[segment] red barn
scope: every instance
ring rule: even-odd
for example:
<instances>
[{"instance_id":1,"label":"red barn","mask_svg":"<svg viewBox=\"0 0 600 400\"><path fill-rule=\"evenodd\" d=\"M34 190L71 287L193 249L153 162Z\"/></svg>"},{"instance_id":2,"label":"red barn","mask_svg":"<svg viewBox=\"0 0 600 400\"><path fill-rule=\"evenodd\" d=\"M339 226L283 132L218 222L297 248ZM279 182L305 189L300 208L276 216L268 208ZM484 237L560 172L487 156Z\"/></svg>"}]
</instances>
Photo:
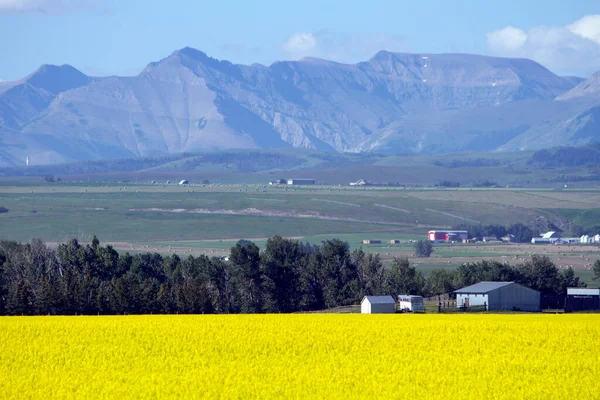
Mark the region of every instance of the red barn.
<instances>
[{"instance_id":1,"label":"red barn","mask_svg":"<svg viewBox=\"0 0 600 400\"><path fill-rule=\"evenodd\" d=\"M455 241L462 242L463 239L468 239L468 231L428 231L428 240L435 242L443 242L441 241L450 242Z\"/></svg>"}]
</instances>

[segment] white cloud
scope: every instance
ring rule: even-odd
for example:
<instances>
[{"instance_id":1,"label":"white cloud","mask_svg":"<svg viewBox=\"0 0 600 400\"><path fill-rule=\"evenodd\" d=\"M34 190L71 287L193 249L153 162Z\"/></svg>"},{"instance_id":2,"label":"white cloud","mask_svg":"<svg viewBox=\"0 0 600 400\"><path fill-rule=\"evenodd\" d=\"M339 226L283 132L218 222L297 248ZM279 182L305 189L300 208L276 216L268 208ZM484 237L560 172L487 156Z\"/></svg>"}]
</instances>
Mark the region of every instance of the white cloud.
<instances>
[{"instance_id":1,"label":"white cloud","mask_svg":"<svg viewBox=\"0 0 600 400\"><path fill-rule=\"evenodd\" d=\"M317 40L313 33L309 33L299 32L291 35L284 43L282 47L285 52L291 54L298 54L304 56L314 54L319 52Z\"/></svg>"},{"instance_id":2,"label":"white cloud","mask_svg":"<svg viewBox=\"0 0 600 400\"><path fill-rule=\"evenodd\" d=\"M600 45L600 15L588 15L590 16L585 16L572 24L567 26L570 31L580 36L594 41Z\"/></svg>"},{"instance_id":3,"label":"white cloud","mask_svg":"<svg viewBox=\"0 0 600 400\"><path fill-rule=\"evenodd\" d=\"M566 26L540 26L531 28L526 31L515 27L509 26L499 30L487 33L486 37L489 48L495 53L501 56L531 58L559 74L571 74L586 76L600 70L600 15L588 15Z\"/></svg>"},{"instance_id":4,"label":"white cloud","mask_svg":"<svg viewBox=\"0 0 600 400\"><path fill-rule=\"evenodd\" d=\"M527 40L527 32L512 26L508 26L500 30L487 33L487 40L491 49L495 51L513 51L522 47Z\"/></svg>"},{"instance_id":5,"label":"white cloud","mask_svg":"<svg viewBox=\"0 0 600 400\"><path fill-rule=\"evenodd\" d=\"M98 10L106 6L106 1L100 0L0 0L0 13L25 13L48 14L60 14L71 11L85 11Z\"/></svg>"},{"instance_id":6,"label":"white cloud","mask_svg":"<svg viewBox=\"0 0 600 400\"><path fill-rule=\"evenodd\" d=\"M380 33L334 33L326 31L319 31L317 32L297 32L292 34L283 44L281 48L283 55L288 58L297 59L304 57L313 57L322 58L339 62L350 63L366 60L381 50L396 51L401 51L406 49L406 42L402 37Z\"/></svg>"}]
</instances>

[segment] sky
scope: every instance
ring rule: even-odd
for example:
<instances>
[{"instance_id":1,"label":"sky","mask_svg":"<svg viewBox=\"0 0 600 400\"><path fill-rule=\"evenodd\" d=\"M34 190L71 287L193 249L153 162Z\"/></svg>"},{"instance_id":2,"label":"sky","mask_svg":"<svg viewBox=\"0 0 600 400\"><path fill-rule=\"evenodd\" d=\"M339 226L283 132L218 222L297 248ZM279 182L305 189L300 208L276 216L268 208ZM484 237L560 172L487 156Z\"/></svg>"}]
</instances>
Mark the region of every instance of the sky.
<instances>
[{"instance_id":1,"label":"sky","mask_svg":"<svg viewBox=\"0 0 600 400\"><path fill-rule=\"evenodd\" d=\"M135 75L150 62L157 61L186 46L197 48L213 57L243 64L259 63L268 65L277 60L293 60L308 56L324 58L347 63L367 60L379 50L419 53L470 53L499 56L531 58L558 74L586 77L600 70L600 0L346 0L305 0L298 2L263 0L169 0L0 0L0 79L8 81L22 78L44 64L69 64L90 75Z\"/></svg>"}]
</instances>

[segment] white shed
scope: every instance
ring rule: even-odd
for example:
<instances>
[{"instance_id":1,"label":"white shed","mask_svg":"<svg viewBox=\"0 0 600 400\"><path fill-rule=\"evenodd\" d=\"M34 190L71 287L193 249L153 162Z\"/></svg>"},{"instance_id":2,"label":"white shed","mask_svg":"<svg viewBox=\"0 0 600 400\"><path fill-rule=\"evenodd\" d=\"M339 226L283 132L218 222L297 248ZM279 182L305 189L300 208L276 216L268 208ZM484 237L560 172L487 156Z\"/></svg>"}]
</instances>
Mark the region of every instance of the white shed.
<instances>
[{"instance_id":1,"label":"white shed","mask_svg":"<svg viewBox=\"0 0 600 400\"><path fill-rule=\"evenodd\" d=\"M387 313L395 313L395 302L392 296L386 295L388 296L364 296L361 302L361 313L364 314Z\"/></svg>"},{"instance_id":2,"label":"white shed","mask_svg":"<svg viewBox=\"0 0 600 400\"><path fill-rule=\"evenodd\" d=\"M189 181L184 179L185 180L181 180L179 183L179 185L185 185L189 184Z\"/></svg>"},{"instance_id":3,"label":"white shed","mask_svg":"<svg viewBox=\"0 0 600 400\"><path fill-rule=\"evenodd\" d=\"M461 307L486 306L488 310L526 311L535 312L540 311L540 292L518 284L514 282L481 282L455 291L457 298L457 307Z\"/></svg>"}]
</instances>

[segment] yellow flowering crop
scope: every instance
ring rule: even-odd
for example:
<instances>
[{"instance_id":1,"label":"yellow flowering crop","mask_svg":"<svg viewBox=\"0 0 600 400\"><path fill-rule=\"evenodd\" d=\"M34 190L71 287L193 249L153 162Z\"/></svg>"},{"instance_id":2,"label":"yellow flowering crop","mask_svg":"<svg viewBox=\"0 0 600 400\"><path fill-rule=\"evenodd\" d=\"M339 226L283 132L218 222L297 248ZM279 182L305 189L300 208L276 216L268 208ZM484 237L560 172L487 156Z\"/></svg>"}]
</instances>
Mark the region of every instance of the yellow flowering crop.
<instances>
[{"instance_id":1,"label":"yellow flowering crop","mask_svg":"<svg viewBox=\"0 0 600 400\"><path fill-rule=\"evenodd\" d=\"M477 399L510 398L535 399L600 399L600 315L309 315L134 316L94 317L0 317L0 399L29 398L115 399L138 398L256 398L349 399Z\"/></svg>"}]
</instances>

